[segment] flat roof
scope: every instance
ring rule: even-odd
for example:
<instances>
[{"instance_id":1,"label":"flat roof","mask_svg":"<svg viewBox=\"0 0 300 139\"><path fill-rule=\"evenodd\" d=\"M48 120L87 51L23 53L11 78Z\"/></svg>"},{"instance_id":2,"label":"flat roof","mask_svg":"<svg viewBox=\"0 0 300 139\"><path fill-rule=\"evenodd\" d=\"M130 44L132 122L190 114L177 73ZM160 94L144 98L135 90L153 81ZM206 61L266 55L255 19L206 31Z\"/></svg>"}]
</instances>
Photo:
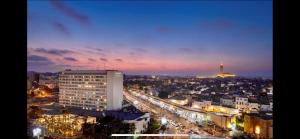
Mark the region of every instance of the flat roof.
<instances>
[{"instance_id":1,"label":"flat roof","mask_svg":"<svg viewBox=\"0 0 300 139\"><path fill-rule=\"evenodd\" d=\"M273 116L272 112L262 112L258 113L245 113L247 114L245 115L258 117L265 120L273 120Z\"/></svg>"},{"instance_id":2,"label":"flat roof","mask_svg":"<svg viewBox=\"0 0 300 139\"><path fill-rule=\"evenodd\" d=\"M139 118L145 114L146 113L140 112L134 112L136 113L130 112L125 112L121 110L109 110L101 111L85 110L77 108L68 108L68 112L71 114L79 115L80 116L84 116L85 114L92 117L98 117L111 116L117 118L115 119L124 120L134 120L138 118ZM46 109L45 115L46 114L51 115L55 115L64 114L57 108L43 108Z\"/></svg>"},{"instance_id":3,"label":"flat roof","mask_svg":"<svg viewBox=\"0 0 300 139\"><path fill-rule=\"evenodd\" d=\"M186 98L182 96L177 95L172 97L168 98L170 99L179 100L185 100Z\"/></svg>"},{"instance_id":4,"label":"flat roof","mask_svg":"<svg viewBox=\"0 0 300 139\"><path fill-rule=\"evenodd\" d=\"M65 73L65 75L76 74L105 74L109 71L112 71L121 72L117 70L64 70L66 71L62 71L60 75L64 75Z\"/></svg>"}]
</instances>

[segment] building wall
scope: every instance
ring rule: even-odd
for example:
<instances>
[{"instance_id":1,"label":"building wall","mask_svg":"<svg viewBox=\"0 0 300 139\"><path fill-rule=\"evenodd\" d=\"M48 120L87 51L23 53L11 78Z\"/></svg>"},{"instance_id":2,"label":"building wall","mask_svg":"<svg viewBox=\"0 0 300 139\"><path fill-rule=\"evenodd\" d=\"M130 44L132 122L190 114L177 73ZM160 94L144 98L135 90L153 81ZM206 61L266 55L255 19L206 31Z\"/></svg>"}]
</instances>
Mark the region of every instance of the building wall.
<instances>
[{"instance_id":1,"label":"building wall","mask_svg":"<svg viewBox=\"0 0 300 139\"><path fill-rule=\"evenodd\" d=\"M194 101L192 104L192 108L201 109L208 109L209 106L211 106L211 101L204 101L198 102L200 101Z\"/></svg>"},{"instance_id":2,"label":"building wall","mask_svg":"<svg viewBox=\"0 0 300 139\"><path fill-rule=\"evenodd\" d=\"M220 98L220 101L222 105L229 106L234 106L234 100L232 99L226 99Z\"/></svg>"},{"instance_id":3,"label":"building wall","mask_svg":"<svg viewBox=\"0 0 300 139\"><path fill-rule=\"evenodd\" d=\"M271 120L265 120L258 117L253 116L245 115L244 120L244 132L246 132L250 134L255 134L255 128L259 128L260 130L259 138L270 138L274 136L270 136L273 134L273 128L269 128L272 127L273 127L273 121Z\"/></svg>"},{"instance_id":4,"label":"building wall","mask_svg":"<svg viewBox=\"0 0 300 139\"><path fill-rule=\"evenodd\" d=\"M248 108L251 112L255 112L259 111L259 104L257 103L249 103Z\"/></svg>"},{"instance_id":5,"label":"building wall","mask_svg":"<svg viewBox=\"0 0 300 139\"><path fill-rule=\"evenodd\" d=\"M123 97L122 93L123 87L123 77L121 73L116 71L78 71L66 71L62 72L59 76L59 104L63 106L74 107L90 110L95 110L100 111L106 109L112 110L113 109L118 109L122 107L122 103ZM119 77L117 74L114 74L115 72L121 74Z\"/></svg>"},{"instance_id":6,"label":"building wall","mask_svg":"<svg viewBox=\"0 0 300 139\"><path fill-rule=\"evenodd\" d=\"M272 111L272 107L271 109L272 106L263 104L260 106L260 110L263 111Z\"/></svg>"},{"instance_id":7,"label":"building wall","mask_svg":"<svg viewBox=\"0 0 300 139\"><path fill-rule=\"evenodd\" d=\"M248 98L236 97L235 102L235 108L240 109L247 109L248 105Z\"/></svg>"},{"instance_id":8,"label":"building wall","mask_svg":"<svg viewBox=\"0 0 300 139\"><path fill-rule=\"evenodd\" d=\"M209 114L211 121L213 121L217 126L227 129L228 127L228 125L231 121L232 117L222 115L218 115L214 113L209 113Z\"/></svg>"},{"instance_id":9,"label":"building wall","mask_svg":"<svg viewBox=\"0 0 300 139\"><path fill-rule=\"evenodd\" d=\"M134 123L135 127L135 134L137 134L141 133L147 129L148 127L148 125L150 121L150 115L149 113L145 113L144 115L136 119L142 118L146 118L144 119L139 121L135 119L136 120L129 120L123 121L126 123Z\"/></svg>"},{"instance_id":10,"label":"building wall","mask_svg":"<svg viewBox=\"0 0 300 139\"><path fill-rule=\"evenodd\" d=\"M27 80L27 88L28 90L32 88L32 83L28 78Z\"/></svg>"},{"instance_id":11,"label":"building wall","mask_svg":"<svg viewBox=\"0 0 300 139\"><path fill-rule=\"evenodd\" d=\"M183 100L180 100L170 99L170 101L179 105L185 105L189 102L188 101L187 99Z\"/></svg>"},{"instance_id":12,"label":"building wall","mask_svg":"<svg viewBox=\"0 0 300 139\"><path fill-rule=\"evenodd\" d=\"M111 101L108 101L107 104L107 108L108 110L112 110L121 109L122 108L123 92L123 74L121 72L115 71L107 71L107 99Z\"/></svg>"}]
</instances>

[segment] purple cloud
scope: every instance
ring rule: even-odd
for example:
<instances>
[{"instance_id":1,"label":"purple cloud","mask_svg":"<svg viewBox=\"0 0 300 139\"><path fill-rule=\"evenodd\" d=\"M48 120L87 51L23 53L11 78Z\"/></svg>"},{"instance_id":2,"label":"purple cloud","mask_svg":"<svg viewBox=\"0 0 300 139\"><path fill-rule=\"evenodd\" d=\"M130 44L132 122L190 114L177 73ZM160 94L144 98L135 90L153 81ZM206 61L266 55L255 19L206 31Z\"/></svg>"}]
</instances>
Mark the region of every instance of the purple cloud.
<instances>
[{"instance_id":1,"label":"purple cloud","mask_svg":"<svg viewBox=\"0 0 300 139\"><path fill-rule=\"evenodd\" d=\"M105 62L109 61L108 60L104 58L100 58L101 61Z\"/></svg>"},{"instance_id":2,"label":"purple cloud","mask_svg":"<svg viewBox=\"0 0 300 139\"><path fill-rule=\"evenodd\" d=\"M96 48L94 49L100 52L102 52L104 50L100 48Z\"/></svg>"},{"instance_id":3,"label":"purple cloud","mask_svg":"<svg viewBox=\"0 0 300 139\"><path fill-rule=\"evenodd\" d=\"M63 49L50 49L40 48L36 48L31 50L33 50L33 51L46 54L56 55L60 56L65 54L74 53L76 53L74 51Z\"/></svg>"},{"instance_id":4,"label":"purple cloud","mask_svg":"<svg viewBox=\"0 0 300 139\"><path fill-rule=\"evenodd\" d=\"M66 35L70 35L70 33L66 26L59 22L54 22L53 25L54 28L58 31Z\"/></svg>"},{"instance_id":5,"label":"purple cloud","mask_svg":"<svg viewBox=\"0 0 300 139\"><path fill-rule=\"evenodd\" d=\"M190 54L197 54L203 52L203 50L199 48L195 49L189 48L178 48L178 51Z\"/></svg>"},{"instance_id":6,"label":"purple cloud","mask_svg":"<svg viewBox=\"0 0 300 139\"><path fill-rule=\"evenodd\" d=\"M95 59L89 58L88 59L89 61L93 62L97 61Z\"/></svg>"},{"instance_id":7,"label":"purple cloud","mask_svg":"<svg viewBox=\"0 0 300 139\"><path fill-rule=\"evenodd\" d=\"M123 43L122 43L115 43L114 45L118 47L123 47L127 45Z\"/></svg>"},{"instance_id":8,"label":"purple cloud","mask_svg":"<svg viewBox=\"0 0 300 139\"><path fill-rule=\"evenodd\" d=\"M133 52L128 53L132 56L137 55Z\"/></svg>"},{"instance_id":9,"label":"purple cloud","mask_svg":"<svg viewBox=\"0 0 300 139\"><path fill-rule=\"evenodd\" d=\"M88 25L86 24L90 24L89 17L85 15L84 15L68 6L60 1L56 0L51 0L50 2L54 8L55 8L59 11L68 16L83 24Z\"/></svg>"},{"instance_id":10,"label":"purple cloud","mask_svg":"<svg viewBox=\"0 0 300 139\"><path fill-rule=\"evenodd\" d=\"M114 60L118 62L123 62L123 60L119 58Z\"/></svg>"},{"instance_id":11,"label":"purple cloud","mask_svg":"<svg viewBox=\"0 0 300 139\"><path fill-rule=\"evenodd\" d=\"M64 57L64 60L73 61L74 62L79 61L77 59L70 57Z\"/></svg>"},{"instance_id":12,"label":"purple cloud","mask_svg":"<svg viewBox=\"0 0 300 139\"><path fill-rule=\"evenodd\" d=\"M35 55L29 55L28 58L28 66L30 67L34 67L47 66L55 64L47 58L47 57Z\"/></svg>"},{"instance_id":13,"label":"purple cloud","mask_svg":"<svg viewBox=\"0 0 300 139\"><path fill-rule=\"evenodd\" d=\"M147 50L143 48L135 48L136 51L141 52L147 52Z\"/></svg>"},{"instance_id":14,"label":"purple cloud","mask_svg":"<svg viewBox=\"0 0 300 139\"><path fill-rule=\"evenodd\" d=\"M187 53L194 52L192 49L188 48L180 48L177 50L184 52L189 52Z\"/></svg>"},{"instance_id":15,"label":"purple cloud","mask_svg":"<svg viewBox=\"0 0 300 139\"><path fill-rule=\"evenodd\" d=\"M50 60L46 57L35 55L29 55L28 57L28 61L48 61Z\"/></svg>"}]
</instances>

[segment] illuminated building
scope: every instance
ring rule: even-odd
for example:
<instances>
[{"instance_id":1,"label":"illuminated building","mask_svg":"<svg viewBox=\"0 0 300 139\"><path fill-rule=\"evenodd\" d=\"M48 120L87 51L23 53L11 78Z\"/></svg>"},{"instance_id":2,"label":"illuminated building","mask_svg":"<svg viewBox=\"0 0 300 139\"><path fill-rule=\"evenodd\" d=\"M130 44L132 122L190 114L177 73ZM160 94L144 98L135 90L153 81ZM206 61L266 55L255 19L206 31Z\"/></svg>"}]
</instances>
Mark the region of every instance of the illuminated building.
<instances>
[{"instance_id":1,"label":"illuminated building","mask_svg":"<svg viewBox=\"0 0 300 139\"><path fill-rule=\"evenodd\" d=\"M188 103L188 99L184 97L176 95L177 96L174 96L170 98L169 97L169 101L175 103L179 105L186 105Z\"/></svg>"},{"instance_id":2,"label":"illuminated building","mask_svg":"<svg viewBox=\"0 0 300 139\"><path fill-rule=\"evenodd\" d=\"M209 116L211 120L212 121L218 126L225 129L229 128L228 125L233 122L233 120L234 116L232 115L228 115L217 113L208 113Z\"/></svg>"},{"instance_id":3,"label":"illuminated building","mask_svg":"<svg viewBox=\"0 0 300 139\"><path fill-rule=\"evenodd\" d=\"M82 128L82 124L84 124L86 119L86 122L92 124L96 122L96 117L92 117L88 116L88 117L71 114L44 114L41 116L42 117L35 120L34 120L33 124L41 127L47 131L46 134L47 135L55 135L59 138L76 137L80 136L82 134L81 130Z\"/></svg>"},{"instance_id":4,"label":"illuminated building","mask_svg":"<svg viewBox=\"0 0 300 139\"><path fill-rule=\"evenodd\" d=\"M250 114L246 114L244 117L244 132L255 135L256 136L260 138L266 138L268 139L273 138L273 125L272 114L266 113L262 113L256 114L258 113L254 113Z\"/></svg>"},{"instance_id":5,"label":"illuminated building","mask_svg":"<svg viewBox=\"0 0 300 139\"><path fill-rule=\"evenodd\" d=\"M224 70L224 65L222 64L220 64L220 70L218 74L215 76L223 78L228 77L234 77L237 75L230 73L225 73Z\"/></svg>"},{"instance_id":6,"label":"illuminated building","mask_svg":"<svg viewBox=\"0 0 300 139\"><path fill-rule=\"evenodd\" d=\"M63 106L80 108L88 110L98 110L96 111L105 110L116 110L122 108L123 94L123 75L121 72L113 70L67 70L62 72L59 76L59 104Z\"/></svg>"},{"instance_id":7,"label":"illuminated building","mask_svg":"<svg viewBox=\"0 0 300 139\"><path fill-rule=\"evenodd\" d=\"M210 105L211 107L211 101L208 101L204 100L202 101L194 101L192 104L192 108L199 109L207 110L209 107Z\"/></svg>"},{"instance_id":8,"label":"illuminated building","mask_svg":"<svg viewBox=\"0 0 300 139\"><path fill-rule=\"evenodd\" d=\"M58 87L58 79L53 78L49 77L48 78L41 76L44 78L40 78L39 83L39 85L44 85L51 89Z\"/></svg>"},{"instance_id":9,"label":"illuminated building","mask_svg":"<svg viewBox=\"0 0 300 139\"><path fill-rule=\"evenodd\" d=\"M224 97L220 98L220 102L222 106L234 107L234 98L233 98L229 96L222 96Z\"/></svg>"},{"instance_id":10,"label":"illuminated building","mask_svg":"<svg viewBox=\"0 0 300 139\"><path fill-rule=\"evenodd\" d=\"M248 109L248 98L246 97L239 96L241 97L236 97L235 100L235 108L240 110L243 111L247 109Z\"/></svg>"}]
</instances>

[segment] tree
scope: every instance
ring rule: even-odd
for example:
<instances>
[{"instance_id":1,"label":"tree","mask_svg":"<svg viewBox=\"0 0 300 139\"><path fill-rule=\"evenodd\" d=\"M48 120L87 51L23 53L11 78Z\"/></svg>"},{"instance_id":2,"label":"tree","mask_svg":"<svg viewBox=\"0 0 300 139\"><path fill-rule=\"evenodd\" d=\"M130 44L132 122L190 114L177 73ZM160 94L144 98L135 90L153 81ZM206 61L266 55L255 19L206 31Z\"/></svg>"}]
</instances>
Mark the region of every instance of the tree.
<instances>
[{"instance_id":1,"label":"tree","mask_svg":"<svg viewBox=\"0 0 300 139\"><path fill-rule=\"evenodd\" d=\"M169 93L167 91L163 90L161 90L158 95L158 97L162 98L163 99L168 98Z\"/></svg>"},{"instance_id":2,"label":"tree","mask_svg":"<svg viewBox=\"0 0 300 139\"><path fill-rule=\"evenodd\" d=\"M101 139L107 139L115 138L110 135L112 134L130 134L134 133L135 129L135 125L131 123L123 123L122 121L115 118L111 116L104 116L106 117L98 118L95 124L84 123L82 128L83 134L86 138Z\"/></svg>"},{"instance_id":3,"label":"tree","mask_svg":"<svg viewBox=\"0 0 300 139\"><path fill-rule=\"evenodd\" d=\"M147 130L144 132L147 134L157 134L159 131L160 126L159 122L155 120L152 118L150 118L150 120Z\"/></svg>"}]
</instances>

